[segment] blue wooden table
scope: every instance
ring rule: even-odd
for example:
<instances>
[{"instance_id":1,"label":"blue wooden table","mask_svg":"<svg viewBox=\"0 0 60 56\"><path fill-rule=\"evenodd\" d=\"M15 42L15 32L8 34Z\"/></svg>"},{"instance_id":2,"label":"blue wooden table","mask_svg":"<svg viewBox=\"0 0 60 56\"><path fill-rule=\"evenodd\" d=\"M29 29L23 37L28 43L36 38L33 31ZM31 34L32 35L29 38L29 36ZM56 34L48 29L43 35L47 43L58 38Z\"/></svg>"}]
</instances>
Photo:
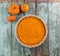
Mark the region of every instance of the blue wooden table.
<instances>
[{"instance_id":1,"label":"blue wooden table","mask_svg":"<svg viewBox=\"0 0 60 56\"><path fill-rule=\"evenodd\" d=\"M26 13L21 13L17 15L16 14L17 20L14 22L9 22L7 21L7 17L10 15L7 10L8 6L13 2L11 0L8 4L8 2L4 2L0 3L0 56L60 56L60 3L58 2L53 3L43 2L37 3L37 0L36 0L34 4L33 1L31 4L29 0L28 1L26 0L22 1L24 0L21 1L21 0L19 2L17 1L12 3L17 3L21 5L21 4L26 3L28 3L30 8L30 10ZM24 47L18 43L17 39L16 41L15 33L15 29L14 31L15 27L15 26L18 20L25 15L29 15L32 14L34 15L35 14L41 17L42 19L43 17L43 19L46 23L48 27L48 35L44 43L41 45L35 48L31 48L31 49Z\"/></svg>"}]
</instances>

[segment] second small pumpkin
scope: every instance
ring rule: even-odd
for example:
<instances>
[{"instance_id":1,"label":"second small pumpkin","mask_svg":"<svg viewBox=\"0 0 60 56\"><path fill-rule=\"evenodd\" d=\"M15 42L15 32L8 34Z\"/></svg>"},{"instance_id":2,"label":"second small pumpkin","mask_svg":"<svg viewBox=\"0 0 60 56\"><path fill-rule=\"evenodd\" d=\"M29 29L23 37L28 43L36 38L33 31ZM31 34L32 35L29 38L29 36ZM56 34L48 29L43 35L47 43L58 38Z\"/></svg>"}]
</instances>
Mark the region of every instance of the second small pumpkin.
<instances>
[{"instance_id":1,"label":"second small pumpkin","mask_svg":"<svg viewBox=\"0 0 60 56\"><path fill-rule=\"evenodd\" d=\"M30 9L29 8L28 4L22 4L21 6L21 10L22 12L26 12Z\"/></svg>"}]
</instances>

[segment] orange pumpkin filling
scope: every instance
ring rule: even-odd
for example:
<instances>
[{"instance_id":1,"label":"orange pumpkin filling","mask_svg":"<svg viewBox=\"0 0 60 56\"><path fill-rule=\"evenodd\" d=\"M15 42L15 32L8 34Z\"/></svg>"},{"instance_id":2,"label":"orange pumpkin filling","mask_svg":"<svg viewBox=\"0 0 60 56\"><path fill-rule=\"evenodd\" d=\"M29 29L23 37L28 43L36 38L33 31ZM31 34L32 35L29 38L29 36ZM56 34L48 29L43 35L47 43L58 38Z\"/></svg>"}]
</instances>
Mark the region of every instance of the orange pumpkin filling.
<instances>
[{"instance_id":1,"label":"orange pumpkin filling","mask_svg":"<svg viewBox=\"0 0 60 56\"><path fill-rule=\"evenodd\" d=\"M29 16L24 18L18 23L17 27L17 31L18 39L23 43L26 45L30 46L38 44L43 40L46 32L45 27L43 23L39 18L33 16Z\"/></svg>"}]
</instances>

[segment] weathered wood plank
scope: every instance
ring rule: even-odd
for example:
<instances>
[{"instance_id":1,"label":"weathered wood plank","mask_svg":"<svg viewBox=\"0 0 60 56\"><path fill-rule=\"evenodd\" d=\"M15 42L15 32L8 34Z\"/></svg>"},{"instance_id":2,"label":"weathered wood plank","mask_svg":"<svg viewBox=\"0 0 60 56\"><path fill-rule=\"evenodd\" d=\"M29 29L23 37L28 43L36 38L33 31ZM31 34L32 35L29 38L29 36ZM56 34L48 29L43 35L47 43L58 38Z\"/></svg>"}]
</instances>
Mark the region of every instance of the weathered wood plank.
<instances>
[{"instance_id":1,"label":"weathered wood plank","mask_svg":"<svg viewBox=\"0 0 60 56\"><path fill-rule=\"evenodd\" d=\"M20 14L17 16L17 20L16 21L12 23L12 44L11 42L12 46L12 56L22 56L22 47L18 42L16 39L15 32L14 28L15 30L15 26L17 22L22 16L22 14Z\"/></svg>"},{"instance_id":2,"label":"weathered wood plank","mask_svg":"<svg viewBox=\"0 0 60 56\"><path fill-rule=\"evenodd\" d=\"M0 0L0 2L4 3L5 2L11 2L11 0Z\"/></svg>"},{"instance_id":3,"label":"weathered wood plank","mask_svg":"<svg viewBox=\"0 0 60 56\"><path fill-rule=\"evenodd\" d=\"M47 3L47 0L37 0L38 3ZM60 2L60 0L48 0L49 3L58 2ZM11 2L11 0L0 0L0 2ZM13 0L13 2L19 1L17 2L22 2L24 0ZM34 0L30 0L30 3L34 3L36 1Z\"/></svg>"},{"instance_id":4,"label":"weathered wood plank","mask_svg":"<svg viewBox=\"0 0 60 56\"><path fill-rule=\"evenodd\" d=\"M7 8L9 4L7 3L4 3L0 4L0 56L8 56L9 53L9 56L11 56L11 23L7 21L7 16L9 16L8 11L7 13Z\"/></svg>"},{"instance_id":5,"label":"weathered wood plank","mask_svg":"<svg viewBox=\"0 0 60 56\"><path fill-rule=\"evenodd\" d=\"M56 2L60 2L60 0L47 0L49 1L45 0L37 0L38 3L47 3L47 2L51 3ZM29 0L31 4L32 3L35 3L35 0ZM18 0L21 1L23 0Z\"/></svg>"},{"instance_id":6,"label":"weathered wood plank","mask_svg":"<svg viewBox=\"0 0 60 56\"><path fill-rule=\"evenodd\" d=\"M50 4L51 3L60 2L60 0L48 0Z\"/></svg>"},{"instance_id":7,"label":"weathered wood plank","mask_svg":"<svg viewBox=\"0 0 60 56\"><path fill-rule=\"evenodd\" d=\"M56 20L57 18L56 22L57 24L56 28L57 38L56 37L57 41L56 41L58 45L57 49L58 53L58 56L60 56L60 5L59 7L60 3L57 3L56 8L55 6L56 12L56 18L57 16ZM59 13L58 14L58 12L59 12Z\"/></svg>"},{"instance_id":8,"label":"weathered wood plank","mask_svg":"<svg viewBox=\"0 0 60 56\"><path fill-rule=\"evenodd\" d=\"M59 43L59 39L60 39L58 35L57 36L58 31L57 33L57 28L58 24L57 21L59 21L58 16L59 18L58 13L60 15L58 11L59 11L59 8L56 6L60 6L56 3L52 3L52 5L50 2L49 7L49 46L50 56L59 56L59 49L60 47L58 43Z\"/></svg>"},{"instance_id":9,"label":"weathered wood plank","mask_svg":"<svg viewBox=\"0 0 60 56\"><path fill-rule=\"evenodd\" d=\"M11 26L12 30L11 28L12 34L12 40L11 38L12 42L11 45L12 43L12 56L23 56L23 51L22 53L23 48L22 45L20 45L16 39L15 32L14 28L15 30L15 26L17 22L23 15L21 12L20 14L16 15L16 21L14 22L12 22ZM15 2L19 4L19 5L23 3L19 2L17 1L19 0L12 0L13 4Z\"/></svg>"},{"instance_id":10,"label":"weathered wood plank","mask_svg":"<svg viewBox=\"0 0 60 56\"><path fill-rule=\"evenodd\" d=\"M46 56L44 55L49 56L49 6L48 8L49 3L46 3L45 7L46 5L45 10L46 13L44 14L46 15L45 19L44 19L47 25L47 28L48 32L47 37L44 43L43 44L43 55Z\"/></svg>"},{"instance_id":11,"label":"weathered wood plank","mask_svg":"<svg viewBox=\"0 0 60 56\"><path fill-rule=\"evenodd\" d=\"M10 0L13 2L17 2L19 0Z\"/></svg>"},{"instance_id":12,"label":"weathered wood plank","mask_svg":"<svg viewBox=\"0 0 60 56\"><path fill-rule=\"evenodd\" d=\"M17 0L18 2L23 3L24 0Z\"/></svg>"},{"instance_id":13,"label":"weathered wood plank","mask_svg":"<svg viewBox=\"0 0 60 56\"><path fill-rule=\"evenodd\" d=\"M47 0L39 0L36 2L41 3L42 2L47 3Z\"/></svg>"},{"instance_id":14,"label":"weathered wood plank","mask_svg":"<svg viewBox=\"0 0 60 56\"><path fill-rule=\"evenodd\" d=\"M38 9L37 10L38 11L37 14L38 16L40 16L46 23L47 24L47 20L48 20L48 6L47 3L40 3L38 4L38 7L37 7ZM49 49L48 47L50 46L48 46L49 42L48 42L48 36L44 43L41 45L41 48L38 48L39 51L42 48L42 50L41 50L40 52L37 53L37 55L49 55L48 53L49 53L49 50L48 49ZM42 52L41 51L42 51ZM41 52L41 53L40 53Z\"/></svg>"}]
</instances>

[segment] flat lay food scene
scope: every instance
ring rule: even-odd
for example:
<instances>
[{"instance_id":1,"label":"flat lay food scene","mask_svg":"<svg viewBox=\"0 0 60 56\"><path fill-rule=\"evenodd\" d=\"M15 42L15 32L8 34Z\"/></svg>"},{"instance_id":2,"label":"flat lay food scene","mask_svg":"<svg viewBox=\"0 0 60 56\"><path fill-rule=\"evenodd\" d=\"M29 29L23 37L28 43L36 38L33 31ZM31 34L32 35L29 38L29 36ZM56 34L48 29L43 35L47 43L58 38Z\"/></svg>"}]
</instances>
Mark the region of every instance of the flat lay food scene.
<instances>
[{"instance_id":1,"label":"flat lay food scene","mask_svg":"<svg viewBox=\"0 0 60 56\"><path fill-rule=\"evenodd\" d=\"M52 0L54 1L50 0L0 0L0 56L60 56L60 1L58 0Z\"/></svg>"}]
</instances>

